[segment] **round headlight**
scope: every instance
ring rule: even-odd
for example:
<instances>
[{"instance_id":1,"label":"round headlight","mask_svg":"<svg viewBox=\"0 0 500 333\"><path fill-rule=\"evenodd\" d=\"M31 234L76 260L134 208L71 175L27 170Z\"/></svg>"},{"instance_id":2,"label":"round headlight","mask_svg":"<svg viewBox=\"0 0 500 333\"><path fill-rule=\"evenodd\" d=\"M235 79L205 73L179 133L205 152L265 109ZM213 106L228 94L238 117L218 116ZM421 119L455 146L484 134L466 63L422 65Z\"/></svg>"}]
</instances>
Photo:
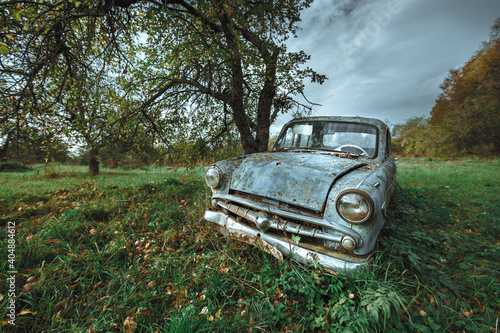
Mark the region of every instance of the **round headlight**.
<instances>
[{"instance_id":1,"label":"round headlight","mask_svg":"<svg viewBox=\"0 0 500 333\"><path fill-rule=\"evenodd\" d=\"M359 224L363 223L368 220L371 216L373 212L373 202L371 198L364 192L357 190L348 190L341 193L338 197L336 203L336 207L337 211L342 218L346 221L350 223Z\"/></svg>"},{"instance_id":2,"label":"round headlight","mask_svg":"<svg viewBox=\"0 0 500 333\"><path fill-rule=\"evenodd\" d=\"M221 177L221 172L219 168L215 166L210 166L207 170L205 174L205 180L208 186L212 188L216 188L220 185Z\"/></svg>"}]
</instances>

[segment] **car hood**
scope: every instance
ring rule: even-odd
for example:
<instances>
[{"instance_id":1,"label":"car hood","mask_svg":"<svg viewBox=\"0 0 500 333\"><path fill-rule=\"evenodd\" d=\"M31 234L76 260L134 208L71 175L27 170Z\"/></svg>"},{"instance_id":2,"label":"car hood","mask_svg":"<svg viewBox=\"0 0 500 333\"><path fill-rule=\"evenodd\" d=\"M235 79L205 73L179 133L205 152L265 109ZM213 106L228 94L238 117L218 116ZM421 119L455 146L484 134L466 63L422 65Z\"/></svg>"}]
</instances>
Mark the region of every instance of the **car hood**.
<instances>
[{"instance_id":1,"label":"car hood","mask_svg":"<svg viewBox=\"0 0 500 333\"><path fill-rule=\"evenodd\" d=\"M230 189L264 197L316 211L322 211L329 192L334 182L351 171L367 164L363 159L342 158L328 154L320 154L312 152L279 152L275 153L260 153L249 155L238 163L232 174Z\"/></svg>"}]
</instances>

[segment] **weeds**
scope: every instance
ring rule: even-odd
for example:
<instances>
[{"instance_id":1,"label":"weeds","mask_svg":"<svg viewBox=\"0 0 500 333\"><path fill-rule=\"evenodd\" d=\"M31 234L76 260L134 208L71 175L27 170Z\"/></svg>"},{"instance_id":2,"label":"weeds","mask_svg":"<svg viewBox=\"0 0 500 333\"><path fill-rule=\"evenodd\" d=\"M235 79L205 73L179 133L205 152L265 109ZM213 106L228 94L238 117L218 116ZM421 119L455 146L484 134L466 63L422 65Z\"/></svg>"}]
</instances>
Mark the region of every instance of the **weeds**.
<instances>
[{"instance_id":1,"label":"weeds","mask_svg":"<svg viewBox=\"0 0 500 333\"><path fill-rule=\"evenodd\" d=\"M1 222L4 236L7 221L16 221L17 316L16 327L19 332L30 331L81 332L122 331L135 328L134 332L285 332L423 332L494 331L499 309L498 181L491 175L499 172L498 160L459 160L453 161L406 159L399 164L398 176L401 188L396 195L380 238L380 250L374 254L373 271L347 275L287 260L281 262L253 247L225 239L201 220L210 196L199 169L162 171L158 169L123 171L103 170L103 175L90 178L83 169L58 165L55 170L60 177L46 177L41 166L22 174L14 173L6 174L0 193ZM0 289L0 318L3 331L13 331L6 321L6 283ZM0 278L6 279L7 263L0 262ZM7 248L7 241L3 235L0 244L4 253Z\"/></svg>"}]
</instances>

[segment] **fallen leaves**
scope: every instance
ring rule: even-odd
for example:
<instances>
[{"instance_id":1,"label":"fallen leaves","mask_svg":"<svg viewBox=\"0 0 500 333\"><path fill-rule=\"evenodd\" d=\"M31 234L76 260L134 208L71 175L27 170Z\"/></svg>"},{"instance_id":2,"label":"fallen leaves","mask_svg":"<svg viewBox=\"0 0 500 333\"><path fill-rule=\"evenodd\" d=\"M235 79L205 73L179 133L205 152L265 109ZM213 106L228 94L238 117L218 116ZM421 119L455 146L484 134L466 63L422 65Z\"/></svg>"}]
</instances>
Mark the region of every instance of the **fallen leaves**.
<instances>
[{"instance_id":1,"label":"fallen leaves","mask_svg":"<svg viewBox=\"0 0 500 333\"><path fill-rule=\"evenodd\" d=\"M29 292L34 284L34 282L30 282L32 283L28 283L24 285L23 285L22 289L27 292Z\"/></svg>"},{"instance_id":2,"label":"fallen leaves","mask_svg":"<svg viewBox=\"0 0 500 333\"><path fill-rule=\"evenodd\" d=\"M325 271L330 274L335 276L339 276L339 273L329 268L326 268Z\"/></svg>"},{"instance_id":3,"label":"fallen leaves","mask_svg":"<svg viewBox=\"0 0 500 333\"><path fill-rule=\"evenodd\" d=\"M124 332L127 333L133 333L133 332L137 326L136 322L135 324L134 318L129 316L129 317L126 318L123 325L124 327Z\"/></svg>"},{"instance_id":4,"label":"fallen leaves","mask_svg":"<svg viewBox=\"0 0 500 333\"><path fill-rule=\"evenodd\" d=\"M465 317L472 318L473 316L473 312L472 310L464 309L466 308L462 309L462 315Z\"/></svg>"},{"instance_id":5,"label":"fallen leaves","mask_svg":"<svg viewBox=\"0 0 500 333\"><path fill-rule=\"evenodd\" d=\"M37 313L38 312L34 312L28 309L25 309L21 310L21 312L17 315L20 315L18 316L30 314L31 315L36 315Z\"/></svg>"}]
</instances>

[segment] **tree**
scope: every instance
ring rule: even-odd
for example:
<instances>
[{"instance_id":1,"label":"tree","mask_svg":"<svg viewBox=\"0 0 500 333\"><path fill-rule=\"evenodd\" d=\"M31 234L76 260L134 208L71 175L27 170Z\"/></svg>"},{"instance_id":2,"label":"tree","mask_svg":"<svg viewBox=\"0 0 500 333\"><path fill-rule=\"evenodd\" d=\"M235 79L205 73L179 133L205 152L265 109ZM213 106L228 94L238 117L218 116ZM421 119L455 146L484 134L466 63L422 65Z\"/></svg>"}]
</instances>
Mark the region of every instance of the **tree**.
<instances>
[{"instance_id":1,"label":"tree","mask_svg":"<svg viewBox=\"0 0 500 333\"><path fill-rule=\"evenodd\" d=\"M430 128L428 119L424 117L414 117L409 119L403 124L398 124L393 127L392 134L393 139L392 142L394 153L402 153L408 156L422 156L429 155L434 147L432 143L432 135L430 135Z\"/></svg>"},{"instance_id":2,"label":"tree","mask_svg":"<svg viewBox=\"0 0 500 333\"><path fill-rule=\"evenodd\" d=\"M136 31L147 35L147 39L135 46L134 52L143 52L137 68L134 87L145 81L149 98L142 105L149 105L160 100L166 109L187 108L193 118L215 129L209 133L211 138L217 137L234 123L239 132L245 154L267 150L269 138L269 128L279 114L288 111L294 106L307 107L299 104L292 99L294 95L303 93L303 80L309 78L321 84L326 78L307 68L302 70L298 67L310 58L303 52L288 53L284 41L291 35L296 35L301 10L308 7L311 1L284 2L280 1L194 1L170 0L163 6L145 6L138 9L141 22Z\"/></svg>"},{"instance_id":3,"label":"tree","mask_svg":"<svg viewBox=\"0 0 500 333\"><path fill-rule=\"evenodd\" d=\"M484 44L463 67L451 71L440 87L442 91L432 109L430 123L442 139L441 144L452 144L457 151L465 151L472 154L479 149L483 152L485 148L496 154L500 153L500 114L497 110L500 110L500 17L492 27L489 41Z\"/></svg>"},{"instance_id":4,"label":"tree","mask_svg":"<svg viewBox=\"0 0 500 333\"><path fill-rule=\"evenodd\" d=\"M288 53L284 41L291 36L296 36L301 10L308 7L312 0L290 2L276 1L190 1L120 0L80 1L72 0L54 1L46 0L37 2L23 1L0 3L0 14L2 25L0 51L3 55L0 65L2 97L5 102L14 96L16 103L1 120L43 118L53 131L84 137L92 154L96 144L120 125L123 130L133 128L141 121L157 133L162 142L168 144L169 135L167 127L191 116L187 126L195 127L200 123L209 123L208 142L219 138L234 125L238 129L244 151L250 153L266 150L269 138L269 127L279 114L295 107L308 109L312 105L301 105L293 100L293 96L303 93L303 80L308 78L321 84L326 78L310 69L299 68L310 58L304 53ZM104 90L89 89L89 77L100 81L99 77L114 78L114 82L105 84ZM89 158L91 173L98 172L96 160ZM97 102L108 110L95 113L88 110L97 110ZM149 38L147 45L140 41L141 35ZM127 93L119 85L127 82ZM100 140L94 140L96 133Z\"/></svg>"},{"instance_id":5,"label":"tree","mask_svg":"<svg viewBox=\"0 0 500 333\"><path fill-rule=\"evenodd\" d=\"M127 15L116 9L122 4L118 0L112 4L105 1L98 2L66 0L57 2L53 1L27 2L20 1L0 3L0 14L3 30L1 49L3 56L0 63L2 94L3 101L12 100L12 106L5 109L0 124L29 123L32 127L48 131L55 135L65 135L74 140L84 140L89 147L89 171L94 175L99 172L98 150L105 140L117 132L116 128L130 120L130 114L119 112L120 105L113 100L118 100L115 83L110 80L110 72L116 68L116 58L120 56L118 45L119 36L116 31L126 32L126 27L121 25Z\"/></svg>"}]
</instances>

